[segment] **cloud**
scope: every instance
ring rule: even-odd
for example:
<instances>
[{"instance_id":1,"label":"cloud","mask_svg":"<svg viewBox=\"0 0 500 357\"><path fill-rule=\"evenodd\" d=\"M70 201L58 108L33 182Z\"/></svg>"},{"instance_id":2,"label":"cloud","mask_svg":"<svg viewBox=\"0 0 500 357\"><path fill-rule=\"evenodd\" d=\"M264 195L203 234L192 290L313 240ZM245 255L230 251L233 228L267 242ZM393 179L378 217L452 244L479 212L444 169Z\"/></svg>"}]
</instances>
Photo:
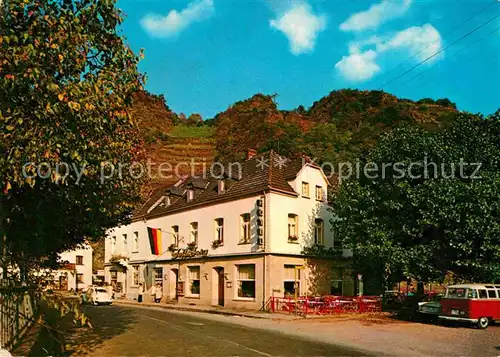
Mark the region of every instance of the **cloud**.
<instances>
[{"instance_id":1,"label":"cloud","mask_svg":"<svg viewBox=\"0 0 500 357\"><path fill-rule=\"evenodd\" d=\"M367 80L373 77L376 73L380 71L380 68L375 61L377 54L377 52L373 50L369 50L361 53L354 53L347 56L343 56L341 60L335 64L335 68L349 81L362 81Z\"/></svg>"},{"instance_id":2,"label":"cloud","mask_svg":"<svg viewBox=\"0 0 500 357\"><path fill-rule=\"evenodd\" d=\"M313 13L309 4L302 2L293 5L285 11L277 18L270 21L270 26L273 28L283 32L288 39L290 44L290 50L295 56L303 53L311 52L314 48L318 34L326 28L326 18L323 14L318 16Z\"/></svg>"},{"instance_id":3,"label":"cloud","mask_svg":"<svg viewBox=\"0 0 500 357\"><path fill-rule=\"evenodd\" d=\"M335 64L335 68L342 74L344 78L350 81L362 81L370 79L381 70L380 64L376 61L382 53L394 50L407 50L410 54L418 53L417 59L423 60L437 52L442 48L442 43L440 33L430 24L426 24L420 27L418 26L411 27L396 33L391 36L380 37L374 36L361 41L351 42L349 45L349 54ZM441 55L432 59L435 60L441 58Z\"/></svg>"},{"instance_id":4,"label":"cloud","mask_svg":"<svg viewBox=\"0 0 500 357\"><path fill-rule=\"evenodd\" d=\"M440 33L431 24L426 24L422 26L415 26L399 32L389 40L384 43L380 43L376 46L378 51L386 51L394 48L405 47L409 48L413 54L420 51L419 58L423 60L424 59L439 51L442 47L442 43Z\"/></svg>"},{"instance_id":5,"label":"cloud","mask_svg":"<svg viewBox=\"0 0 500 357\"><path fill-rule=\"evenodd\" d=\"M154 14L149 14L142 18L140 22L142 27L152 36L162 38L172 37L176 35L193 23L199 21L203 20L211 16L214 11L214 7L213 0L198 0L188 4L186 8L180 11L172 10L165 16Z\"/></svg>"},{"instance_id":6,"label":"cloud","mask_svg":"<svg viewBox=\"0 0 500 357\"><path fill-rule=\"evenodd\" d=\"M381 24L394 18L402 16L409 8L412 0L383 0L380 3L374 4L367 10L353 14L338 27L343 31L362 31L368 29L375 29Z\"/></svg>"}]
</instances>

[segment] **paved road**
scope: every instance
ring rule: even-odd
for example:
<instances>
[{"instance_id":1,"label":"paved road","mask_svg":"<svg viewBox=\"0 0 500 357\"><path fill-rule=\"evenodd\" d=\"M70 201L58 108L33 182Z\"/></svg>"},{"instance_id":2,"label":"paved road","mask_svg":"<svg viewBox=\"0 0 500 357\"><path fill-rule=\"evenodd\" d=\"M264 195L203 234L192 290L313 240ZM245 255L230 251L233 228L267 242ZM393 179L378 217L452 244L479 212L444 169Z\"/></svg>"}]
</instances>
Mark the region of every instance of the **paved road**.
<instances>
[{"instance_id":1,"label":"paved road","mask_svg":"<svg viewBox=\"0 0 500 357\"><path fill-rule=\"evenodd\" d=\"M204 356L361 356L367 354L344 347L301 339L280 333L217 321L163 310L154 310L121 306L86 306L85 310L93 326L93 331L87 331L73 340L79 346L73 351L73 355L113 356Z\"/></svg>"}]
</instances>

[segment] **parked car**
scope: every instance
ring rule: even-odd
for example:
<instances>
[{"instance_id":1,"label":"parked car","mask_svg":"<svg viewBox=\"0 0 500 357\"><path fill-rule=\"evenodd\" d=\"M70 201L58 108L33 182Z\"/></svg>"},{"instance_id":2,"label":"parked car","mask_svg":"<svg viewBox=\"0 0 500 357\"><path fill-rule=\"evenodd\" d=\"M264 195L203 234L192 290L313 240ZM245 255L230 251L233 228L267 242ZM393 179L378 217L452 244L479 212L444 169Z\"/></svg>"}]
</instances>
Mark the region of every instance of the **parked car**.
<instances>
[{"instance_id":1,"label":"parked car","mask_svg":"<svg viewBox=\"0 0 500 357\"><path fill-rule=\"evenodd\" d=\"M426 297L418 303L418 309L419 313L425 314L428 315L437 316L440 314L441 308L441 301L442 295L426 295Z\"/></svg>"},{"instance_id":2,"label":"parked car","mask_svg":"<svg viewBox=\"0 0 500 357\"><path fill-rule=\"evenodd\" d=\"M82 297L82 303L89 303L95 305L111 305L112 303L112 299L106 289L102 287L96 287L92 286L87 289L87 290Z\"/></svg>"}]
</instances>

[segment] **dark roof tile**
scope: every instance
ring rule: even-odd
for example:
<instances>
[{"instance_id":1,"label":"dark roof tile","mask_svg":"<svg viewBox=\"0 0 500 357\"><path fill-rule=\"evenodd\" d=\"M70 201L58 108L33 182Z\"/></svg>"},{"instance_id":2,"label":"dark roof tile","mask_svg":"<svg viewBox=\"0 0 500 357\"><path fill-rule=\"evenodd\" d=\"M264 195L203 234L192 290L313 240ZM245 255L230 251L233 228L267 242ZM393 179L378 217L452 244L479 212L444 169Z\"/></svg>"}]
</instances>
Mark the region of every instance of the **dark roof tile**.
<instances>
[{"instance_id":1,"label":"dark roof tile","mask_svg":"<svg viewBox=\"0 0 500 357\"><path fill-rule=\"evenodd\" d=\"M270 190L274 190L294 196L298 196L288 182L294 179L302 167L303 162L302 158L292 160L278 155L272 151L264 154L258 155L246 161L231 165L231 172L229 172L229 165L212 170L214 174L223 178L211 178L210 172L206 172L202 177L191 177L187 179L174 189L179 192L187 187L195 187L195 194L194 199L188 202L185 195L178 197L171 197L171 204L166 207L160 204L145 216L159 216L191 208L196 206L215 203L228 200L235 200L246 196L260 193ZM221 193L218 192L218 179L226 180L225 190ZM159 199L156 192L156 200L153 204Z\"/></svg>"}]
</instances>

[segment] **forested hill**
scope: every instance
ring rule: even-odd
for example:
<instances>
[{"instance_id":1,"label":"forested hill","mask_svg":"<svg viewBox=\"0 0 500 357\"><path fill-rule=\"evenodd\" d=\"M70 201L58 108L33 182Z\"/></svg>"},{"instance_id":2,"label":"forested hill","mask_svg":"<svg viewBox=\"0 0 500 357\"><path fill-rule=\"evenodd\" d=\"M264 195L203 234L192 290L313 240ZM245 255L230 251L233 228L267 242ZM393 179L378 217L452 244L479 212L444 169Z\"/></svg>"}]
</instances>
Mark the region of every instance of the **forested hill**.
<instances>
[{"instance_id":1,"label":"forested hill","mask_svg":"<svg viewBox=\"0 0 500 357\"><path fill-rule=\"evenodd\" d=\"M193 114L188 117L181 113L177 114L171 110L167 104L163 95L156 95L146 92L139 92L133 97L131 113L138 125L140 134L144 143L147 156L151 163L151 175L149 184L144 191L145 196L149 195L152 189L171 185L179 179L174 172L175 166L180 163L190 163L192 158L196 160L195 173L200 173L203 169L203 162L210 166L215 154L215 149L213 137L213 128L205 125L199 114ZM158 170L160 164L169 164L172 168L172 176L167 171L160 176ZM178 171L178 175L186 175L191 173L190 168L184 165Z\"/></svg>"},{"instance_id":2,"label":"forested hill","mask_svg":"<svg viewBox=\"0 0 500 357\"><path fill-rule=\"evenodd\" d=\"M346 89L332 92L315 102L308 108L301 106L293 110L287 111L278 109L275 96L260 94L235 103L212 119L203 121L199 114L192 114L188 117L181 113L177 114L168 107L164 97L144 92L137 93L133 100L132 114L138 123L141 135L144 141L149 159L156 164L167 162L173 165L192 160L209 165L216 157L222 161L232 161L241 160L250 147L261 151L273 149L282 154L289 155L305 154L323 161L329 161L335 164L362 156L371 149L381 134L400 124L420 125L429 129L438 129L452 120L457 113L455 104L446 99L437 100L427 99L416 101L401 99L381 91L363 91ZM165 178L153 177L150 188L172 184L178 177ZM202 170L201 163L197 170Z\"/></svg>"},{"instance_id":3,"label":"forested hill","mask_svg":"<svg viewBox=\"0 0 500 357\"><path fill-rule=\"evenodd\" d=\"M278 110L274 96L258 94L250 98L236 103L215 117L216 132L215 134L218 157L223 161L240 159L250 147L261 151L273 149L285 155L304 154L336 163L362 156L374 145L379 135L402 123L422 126L430 130L437 129L450 122L458 113L455 104L446 99L437 100L427 99L416 101L398 98L390 94L380 91L339 90L332 92L314 103L307 110L303 105L291 111Z\"/></svg>"}]
</instances>

